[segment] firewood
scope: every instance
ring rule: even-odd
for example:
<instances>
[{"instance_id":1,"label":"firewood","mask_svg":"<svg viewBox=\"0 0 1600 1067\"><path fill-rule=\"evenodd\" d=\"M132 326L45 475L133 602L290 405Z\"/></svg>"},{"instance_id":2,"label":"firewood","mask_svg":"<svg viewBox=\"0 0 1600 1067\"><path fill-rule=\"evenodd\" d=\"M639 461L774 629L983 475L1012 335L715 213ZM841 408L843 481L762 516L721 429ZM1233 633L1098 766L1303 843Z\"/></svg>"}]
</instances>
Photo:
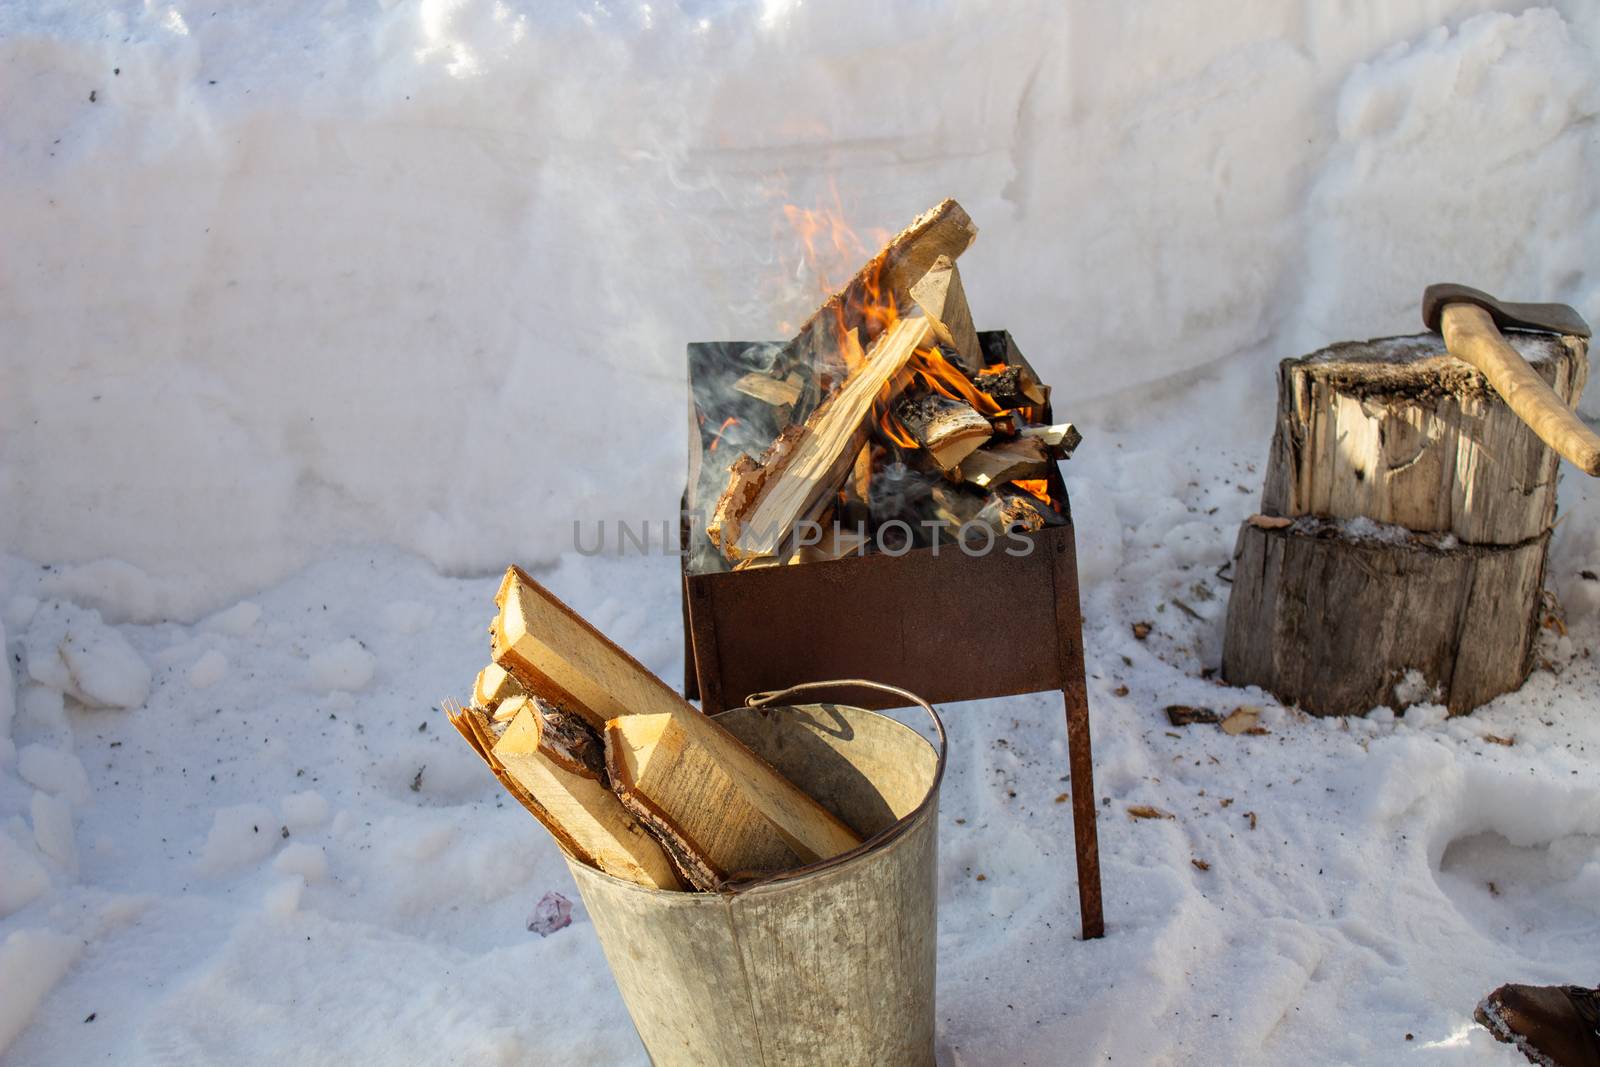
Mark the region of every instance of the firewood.
<instances>
[{"instance_id":1,"label":"firewood","mask_svg":"<svg viewBox=\"0 0 1600 1067\"><path fill-rule=\"evenodd\" d=\"M995 442L975 451L961 462L960 470L964 481L982 488L990 488L1018 479L1035 479L1047 476L1052 460L1049 450L1040 439L1033 437L1019 437L1014 439Z\"/></svg>"},{"instance_id":2,"label":"firewood","mask_svg":"<svg viewBox=\"0 0 1600 1067\"><path fill-rule=\"evenodd\" d=\"M1048 425L1033 425L1021 427L1018 431L1019 436L1038 440L1047 448L1052 458L1058 459L1069 458L1082 441L1081 434L1071 422Z\"/></svg>"},{"instance_id":3,"label":"firewood","mask_svg":"<svg viewBox=\"0 0 1600 1067\"><path fill-rule=\"evenodd\" d=\"M1011 409L1046 403L1047 395L1028 367L1019 364L980 370L975 376L974 381L978 389L988 394L1003 408Z\"/></svg>"},{"instance_id":4,"label":"firewood","mask_svg":"<svg viewBox=\"0 0 1600 1067\"><path fill-rule=\"evenodd\" d=\"M605 757L612 788L624 807L653 830L695 888L713 890L733 878L800 867L801 859L786 844L728 773L718 753L692 738L673 714L632 715L608 721L605 732Z\"/></svg>"},{"instance_id":5,"label":"firewood","mask_svg":"<svg viewBox=\"0 0 1600 1067\"><path fill-rule=\"evenodd\" d=\"M792 540L797 522L816 519L834 499L867 439L874 402L884 393L892 394L905 385L901 372L917 348L929 344L933 325L927 315L918 310L899 319L876 340L838 392L823 402L802 425L787 426L757 462L742 457L731 466L729 484L719 501L707 533L729 561L779 555Z\"/></svg>"},{"instance_id":6,"label":"firewood","mask_svg":"<svg viewBox=\"0 0 1600 1067\"><path fill-rule=\"evenodd\" d=\"M602 871L638 884L676 890L683 886L663 848L626 810L609 787L601 740L581 717L537 697L512 697L504 703L514 706L514 715L490 754L545 813L544 823L571 854Z\"/></svg>"},{"instance_id":7,"label":"firewood","mask_svg":"<svg viewBox=\"0 0 1600 1067\"><path fill-rule=\"evenodd\" d=\"M976 521L986 523L999 532L1019 531L1032 532L1051 526L1061 525L1065 520L1047 504L1030 494L1007 486L992 494L976 517Z\"/></svg>"},{"instance_id":8,"label":"firewood","mask_svg":"<svg viewBox=\"0 0 1600 1067\"><path fill-rule=\"evenodd\" d=\"M935 333L942 345L949 350L953 361L970 375L979 373L983 366L983 355L957 268L948 256L939 256L927 274L910 286L908 296L934 321Z\"/></svg>"},{"instance_id":9,"label":"firewood","mask_svg":"<svg viewBox=\"0 0 1600 1067\"><path fill-rule=\"evenodd\" d=\"M699 711L521 570L509 568L496 598L501 610L491 630L495 661L508 669L525 689L582 716L598 733L608 720L635 714L672 714L686 734L715 754L730 777L791 847L807 862L835 855L859 844L858 836L820 805Z\"/></svg>"},{"instance_id":10,"label":"firewood","mask_svg":"<svg viewBox=\"0 0 1600 1067\"><path fill-rule=\"evenodd\" d=\"M817 309L789 344L788 364L804 367L823 366L838 359L846 337L859 330L866 334L873 326L864 310L876 302L889 301L904 315L913 303L908 291L930 271L941 256L953 262L973 242L978 230L966 212L953 200L947 199L915 220L872 258L840 292L834 294ZM929 316L938 320L944 312L942 308ZM875 337L863 336L863 342L870 343Z\"/></svg>"},{"instance_id":11,"label":"firewood","mask_svg":"<svg viewBox=\"0 0 1600 1067\"><path fill-rule=\"evenodd\" d=\"M941 484L933 487L930 492L935 518L952 528L959 528L977 519L986 504L986 497L954 486Z\"/></svg>"},{"instance_id":12,"label":"firewood","mask_svg":"<svg viewBox=\"0 0 1600 1067\"><path fill-rule=\"evenodd\" d=\"M964 402L931 392L903 394L892 407L895 416L941 470L952 472L976 449L989 440L993 433L989 420Z\"/></svg>"},{"instance_id":13,"label":"firewood","mask_svg":"<svg viewBox=\"0 0 1600 1067\"><path fill-rule=\"evenodd\" d=\"M1015 343L1008 331L994 331L983 334L980 339L983 345L985 365L992 368L997 365L1021 368L1045 398L1022 409L1023 413L1030 422L1042 421L1045 417L1045 408L1048 404L1051 390L1049 386L1042 384L1043 380L1035 371Z\"/></svg>"},{"instance_id":14,"label":"firewood","mask_svg":"<svg viewBox=\"0 0 1600 1067\"><path fill-rule=\"evenodd\" d=\"M793 372L781 379L758 372L751 372L738 380L734 386L739 392L775 407L793 406L804 392L804 385L799 375Z\"/></svg>"},{"instance_id":15,"label":"firewood","mask_svg":"<svg viewBox=\"0 0 1600 1067\"><path fill-rule=\"evenodd\" d=\"M523 694L523 690L505 669L495 663L491 663L479 672L475 681L473 693L473 704L493 713L507 698Z\"/></svg>"}]
</instances>

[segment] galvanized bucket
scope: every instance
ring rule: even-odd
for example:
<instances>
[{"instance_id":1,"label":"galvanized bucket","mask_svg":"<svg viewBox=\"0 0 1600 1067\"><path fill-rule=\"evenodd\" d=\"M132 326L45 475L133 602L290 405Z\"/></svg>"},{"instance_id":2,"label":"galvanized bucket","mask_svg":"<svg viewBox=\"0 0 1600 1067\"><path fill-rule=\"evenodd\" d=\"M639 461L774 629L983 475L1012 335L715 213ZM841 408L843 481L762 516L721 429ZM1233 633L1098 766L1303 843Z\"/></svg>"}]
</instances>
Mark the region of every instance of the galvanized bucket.
<instances>
[{"instance_id":1,"label":"galvanized bucket","mask_svg":"<svg viewBox=\"0 0 1600 1067\"><path fill-rule=\"evenodd\" d=\"M567 858L637 1032L656 1067L856 1064L923 1065L934 1063L936 939L936 833L938 792L947 756L944 728L932 706L902 689L854 680L812 683L754 697L716 720L861 835L864 844L832 859L710 893L666 892L623 881ZM866 685L920 706L932 717L938 748L909 727L872 711L836 704L779 705L800 692Z\"/></svg>"}]
</instances>

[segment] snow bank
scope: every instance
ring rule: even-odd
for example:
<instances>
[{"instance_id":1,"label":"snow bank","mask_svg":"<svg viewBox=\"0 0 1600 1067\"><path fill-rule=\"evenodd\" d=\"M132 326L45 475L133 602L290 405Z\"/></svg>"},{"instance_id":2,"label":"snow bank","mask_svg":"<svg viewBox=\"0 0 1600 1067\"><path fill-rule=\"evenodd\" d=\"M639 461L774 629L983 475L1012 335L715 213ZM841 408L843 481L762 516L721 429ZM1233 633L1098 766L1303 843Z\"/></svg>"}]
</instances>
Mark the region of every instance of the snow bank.
<instances>
[{"instance_id":1,"label":"snow bank","mask_svg":"<svg viewBox=\"0 0 1600 1067\"><path fill-rule=\"evenodd\" d=\"M551 557L571 542L572 519L670 517L682 479L683 344L690 339L775 335L806 313L818 290L778 209L831 202L830 184L858 229L893 228L945 194L960 197L984 231L963 267L980 326L1008 325L1091 436L1124 409L1106 398L1232 361L1251 405L1212 421L1264 440L1268 360L1335 340L1412 329L1420 287L1441 277L1572 303L1600 320L1594 137L1600 11L1574 0L1547 9L1484 1L1112 5L800 2L540 5L527 0L457 0L373 6L298 2L255 11L127 0L94 6L0 10L0 208L10 248L1 289L0 541L31 559L63 563L43 592L138 622L211 610L349 540L393 540L452 570ZM527 459L513 487L501 456Z\"/></svg>"}]
</instances>

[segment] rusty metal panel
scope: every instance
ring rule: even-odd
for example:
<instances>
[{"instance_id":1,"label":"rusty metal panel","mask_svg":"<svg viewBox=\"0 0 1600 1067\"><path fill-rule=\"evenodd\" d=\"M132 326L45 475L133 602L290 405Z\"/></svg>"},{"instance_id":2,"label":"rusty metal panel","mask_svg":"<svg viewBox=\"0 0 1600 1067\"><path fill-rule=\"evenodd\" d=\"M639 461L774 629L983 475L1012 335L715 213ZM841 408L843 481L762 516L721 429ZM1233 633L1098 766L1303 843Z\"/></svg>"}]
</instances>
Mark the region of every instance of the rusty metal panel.
<instances>
[{"instance_id":1,"label":"rusty metal panel","mask_svg":"<svg viewBox=\"0 0 1600 1067\"><path fill-rule=\"evenodd\" d=\"M740 703L747 694L830 677L866 677L917 692L938 703L1059 688L1061 683L1053 576L1056 555L1073 542L1071 524L1028 534L1033 551L1026 555L1008 555L1001 542L987 555L969 556L955 543L890 556L882 553L831 561L686 577L691 643L703 705L709 713Z\"/></svg>"}]
</instances>

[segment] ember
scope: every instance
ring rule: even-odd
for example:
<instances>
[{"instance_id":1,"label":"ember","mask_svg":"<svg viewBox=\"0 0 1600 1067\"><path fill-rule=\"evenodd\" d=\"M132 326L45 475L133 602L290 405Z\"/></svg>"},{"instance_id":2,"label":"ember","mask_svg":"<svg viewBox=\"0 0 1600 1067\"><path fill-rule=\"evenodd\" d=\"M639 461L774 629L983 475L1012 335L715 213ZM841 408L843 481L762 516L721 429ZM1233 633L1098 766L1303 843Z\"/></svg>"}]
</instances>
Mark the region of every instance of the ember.
<instances>
[{"instance_id":1,"label":"ember","mask_svg":"<svg viewBox=\"0 0 1600 1067\"><path fill-rule=\"evenodd\" d=\"M694 399L690 489L690 570L695 573L814 561L877 551L903 552L907 535L921 548L948 542L995 544L997 535L1063 524L1063 512L1049 489L1055 461L1069 457L1081 437L1070 424L1049 425L1050 393L1007 334L977 334L954 261L976 237L976 228L961 207L948 199L893 239L815 312L794 338L783 344L703 346L691 371ZM865 254L838 213L787 210L808 253ZM724 439L732 425L741 429L738 449ZM884 538L889 523L901 528Z\"/></svg>"}]
</instances>

